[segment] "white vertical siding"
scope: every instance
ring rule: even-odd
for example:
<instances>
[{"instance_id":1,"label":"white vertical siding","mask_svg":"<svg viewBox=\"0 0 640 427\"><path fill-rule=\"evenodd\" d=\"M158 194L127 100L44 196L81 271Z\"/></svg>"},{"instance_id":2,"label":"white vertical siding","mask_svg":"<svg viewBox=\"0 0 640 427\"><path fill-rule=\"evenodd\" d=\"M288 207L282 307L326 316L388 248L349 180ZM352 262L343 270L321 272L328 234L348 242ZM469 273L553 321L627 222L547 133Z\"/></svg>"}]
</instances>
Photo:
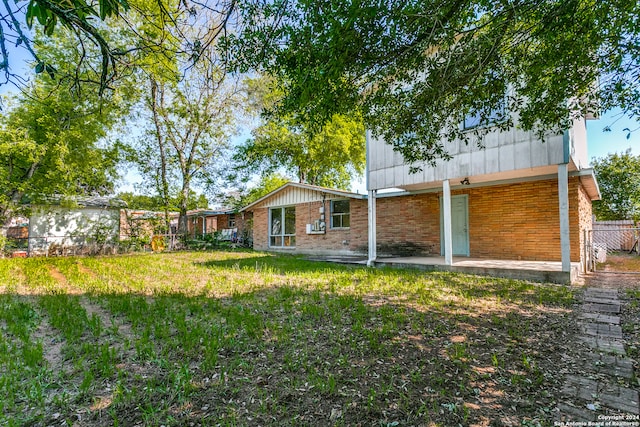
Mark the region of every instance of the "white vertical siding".
<instances>
[{"instance_id":1,"label":"white vertical siding","mask_svg":"<svg viewBox=\"0 0 640 427\"><path fill-rule=\"evenodd\" d=\"M562 135L548 135L543 143L532 133L513 128L508 131L488 134L483 141L483 147L479 147L472 141L468 145L460 141L454 143L447 147L454 158L447 162L438 159L434 168L426 164L417 164L424 170L415 174L409 174L409 165L405 163L400 153L395 152L392 147L380 139L371 138L369 148L369 180L370 189L375 190L394 187L411 186L440 182L444 180L483 175L498 176L502 174L511 178L517 175L517 170L527 170L529 176L531 168L540 168L564 163L563 139ZM584 126L584 122L577 122L572 134L572 141L575 148L574 153L581 158L586 156L586 134L581 130ZM575 163L579 168L581 164Z\"/></svg>"},{"instance_id":2,"label":"white vertical siding","mask_svg":"<svg viewBox=\"0 0 640 427\"><path fill-rule=\"evenodd\" d=\"M286 206L296 205L302 203L315 202L325 200L340 199L346 197L328 193L324 193L320 190L295 187L289 187L275 194L274 194L255 206L255 208Z\"/></svg>"}]
</instances>

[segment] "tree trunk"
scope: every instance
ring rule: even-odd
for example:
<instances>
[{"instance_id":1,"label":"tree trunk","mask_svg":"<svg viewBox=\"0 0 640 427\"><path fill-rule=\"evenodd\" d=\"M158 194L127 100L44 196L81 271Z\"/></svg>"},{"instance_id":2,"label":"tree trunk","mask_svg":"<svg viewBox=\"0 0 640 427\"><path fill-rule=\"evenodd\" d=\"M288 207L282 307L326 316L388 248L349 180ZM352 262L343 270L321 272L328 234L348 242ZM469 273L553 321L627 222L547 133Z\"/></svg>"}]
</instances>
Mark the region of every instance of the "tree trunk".
<instances>
[{"instance_id":1,"label":"tree trunk","mask_svg":"<svg viewBox=\"0 0 640 427\"><path fill-rule=\"evenodd\" d=\"M19 204L25 193L24 191L14 190L10 196L10 200L6 202L5 206L0 207L0 222L3 226L7 226L9 222L13 219L12 217L15 210L15 207ZM23 178L23 182L31 180L39 166L39 162L33 162L26 173Z\"/></svg>"},{"instance_id":2,"label":"tree trunk","mask_svg":"<svg viewBox=\"0 0 640 427\"><path fill-rule=\"evenodd\" d=\"M163 92L161 90L160 98L158 98L158 84L155 79L151 78L150 80L151 86L151 105L154 123L156 130L156 138L159 150L161 167L160 174L160 185L158 189L163 202L165 227L167 233L171 233L169 211L169 186L167 176L167 161L164 140L162 134L162 128L158 114L157 107L159 101L160 103L160 107L163 108L164 100Z\"/></svg>"},{"instance_id":3,"label":"tree trunk","mask_svg":"<svg viewBox=\"0 0 640 427\"><path fill-rule=\"evenodd\" d=\"M185 235L188 233L187 214L189 198L189 187L190 183L187 179L183 183L179 205L180 212L179 216L178 233ZM195 229L194 232L195 235Z\"/></svg>"}]
</instances>

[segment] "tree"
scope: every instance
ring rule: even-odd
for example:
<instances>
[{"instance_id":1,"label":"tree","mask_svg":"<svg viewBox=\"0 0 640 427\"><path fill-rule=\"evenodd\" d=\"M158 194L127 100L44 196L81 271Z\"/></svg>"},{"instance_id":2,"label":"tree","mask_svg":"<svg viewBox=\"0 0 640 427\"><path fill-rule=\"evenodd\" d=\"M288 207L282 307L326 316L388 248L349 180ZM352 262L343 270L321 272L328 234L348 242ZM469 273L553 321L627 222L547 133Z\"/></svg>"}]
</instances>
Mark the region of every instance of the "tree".
<instances>
[{"instance_id":1,"label":"tree","mask_svg":"<svg viewBox=\"0 0 640 427\"><path fill-rule=\"evenodd\" d=\"M93 91L78 91L74 83L54 79L47 73L40 73L19 97L9 98L7 107L0 117L0 219L3 223L13 215L21 213L24 207L20 203L25 196L37 201L41 197L51 195L105 195L113 192L113 183L117 176L116 169L119 159L118 146L109 144L106 137L128 111L134 91L123 83L101 96ZM40 55L59 69L65 69L64 60L78 53L76 43L62 31L56 38L46 38L42 43L50 48Z\"/></svg>"},{"instance_id":2,"label":"tree","mask_svg":"<svg viewBox=\"0 0 640 427\"><path fill-rule=\"evenodd\" d=\"M25 49L34 60L36 74L45 72L51 76L72 78L77 84L91 82L97 84L100 95L111 86L124 71L142 65L152 54L158 57L172 57L178 54L186 54L194 64L219 35L226 31L236 11L236 0L191 1L187 0L161 0L150 2L143 0L30 0L23 2L4 0L0 8L0 70L4 75L4 83L22 81L21 76L12 73L10 66L10 47ZM97 49L98 64L89 53L68 59L63 69L57 67L42 56L42 51L32 39L30 30L39 31L49 37L60 31L60 27L74 36L78 45L84 50ZM202 29L201 33L183 31L186 24L195 25ZM207 19L210 12L220 15L221 19ZM115 39L126 40L123 44Z\"/></svg>"},{"instance_id":3,"label":"tree","mask_svg":"<svg viewBox=\"0 0 640 427\"><path fill-rule=\"evenodd\" d=\"M0 119L0 214L0 219L3 223L21 209L20 202L26 194L36 200L40 197L53 194L95 194L104 195L112 192L119 158L117 149L103 146L101 142L119 115L118 104L98 102L97 96L87 93L81 100L71 95L65 87L57 88L48 76L41 76L30 89L27 94L16 100L15 106L8 108Z\"/></svg>"},{"instance_id":4,"label":"tree","mask_svg":"<svg viewBox=\"0 0 640 427\"><path fill-rule=\"evenodd\" d=\"M117 198L118 198L126 202L129 209L135 209L153 211L162 211L166 206L163 200L158 196L142 194L135 194L131 192L118 193ZM195 191L191 191L188 208L189 210L200 209L208 209L209 203L204 193L198 195ZM173 197L168 207L170 211L177 211L179 202L178 197Z\"/></svg>"},{"instance_id":5,"label":"tree","mask_svg":"<svg viewBox=\"0 0 640 427\"><path fill-rule=\"evenodd\" d=\"M336 114L317 134L304 124L297 124L291 119L273 119L252 131L253 138L237 148L234 159L239 165L235 168L251 172L260 171L263 176L269 176L281 167L296 177L299 182L343 189L348 189L354 175L362 175L365 164L365 144L364 127L360 119Z\"/></svg>"},{"instance_id":6,"label":"tree","mask_svg":"<svg viewBox=\"0 0 640 427\"><path fill-rule=\"evenodd\" d=\"M158 49L142 52L138 60L139 65L138 82L144 93L136 119L144 124L142 135L136 130L130 134L130 158L138 166L147 186L161 199L167 225L169 221L168 212L174 201L180 213L178 231L185 234L187 227L186 211L192 206L194 194L192 186L198 183L205 192L212 192L225 162L229 136L235 132L235 113L241 100L238 80L229 75L225 60L216 50L219 31L226 27L234 2L218 1L212 6L207 2L177 2L174 8L166 9L164 1L139 4L148 8L143 15L147 17L136 23L137 32L143 34ZM192 40L197 46L187 49L175 49L186 40ZM170 31L167 31L166 19L170 20ZM191 5L186 14L182 7L187 5Z\"/></svg>"},{"instance_id":7,"label":"tree","mask_svg":"<svg viewBox=\"0 0 640 427\"><path fill-rule=\"evenodd\" d=\"M273 174L263 175L258 182L241 191L223 197L225 206L235 209L239 209L248 205L254 202L273 191L290 182L290 179L277 173L271 173Z\"/></svg>"},{"instance_id":8,"label":"tree","mask_svg":"<svg viewBox=\"0 0 640 427\"><path fill-rule=\"evenodd\" d=\"M631 152L631 148L623 153L610 154L605 157L592 160L602 197L601 200L593 202L593 210L598 220L623 220L627 219L640 220L640 156L634 156Z\"/></svg>"},{"instance_id":9,"label":"tree","mask_svg":"<svg viewBox=\"0 0 640 427\"><path fill-rule=\"evenodd\" d=\"M136 142L138 161L147 179L151 180L168 210L172 193L171 188L175 185L177 192L177 207L180 212L178 231L183 233L187 230L186 213L190 206L193 193L191 188L193 184L199 183L205 188L212 189L225 166L224 161L229 137L235 130L235 119L234 115L240 101L240 95L237 83L227 78L213 61L201 61L185 72L185 78L179 81L161 81L153 76L149 77L148 94L145 101L150 127L144 138Z\"/></svg>"},{"instance_id":10,"label":"tree","mask_svg":"<svg viewBox=\"0 0 640 427\"><path fill-rule=\"evenodd\" d=\"M482 127L466 132L458 125L466 115L476 115L485 122L497 111L501 111L499 128L505 130L516 124L526 130L535 130L540 137L569 127L572 119L598 109L620 106L630 115L638 117L640 101L640 3L634 0L585 1L581 0L461 1L418 0L379 2L312 0L278 0L258 5L251 3L243 5L244 30L226 37L235 61L241 71L253 68L277 76L286 97L275 109L282 118L294 114L299 121L320 128L334 115L362 111L367 127L390 143L411 163L447 158L447 142L458 140L480 144L489 129Z\"/></svg>"},{"instance_id":11,"label":"tree","mask_svg":"<svg viewBox=\"0 0 640 427\"><path fill-rule=\"evenodd\" d=\"M257 173L262 176L262 182L266 182L278 170L295 177L300 182L344 189L348 189L353 177L363 173L365 165L365 132L361 117L356 112L348 115L334 115L320 130L304 122L297 122L293 116L279 117L262 114L263 123L252 130L252 138L237 147L234 157L235 166L231 181L238 178L245 181L253 177ZM275 78L269 75L262 75L254 78L246 78L244 82L246 98L247 111L251 114L268 112L281 101L283 95Z\"/></svg>"}]
</instances>

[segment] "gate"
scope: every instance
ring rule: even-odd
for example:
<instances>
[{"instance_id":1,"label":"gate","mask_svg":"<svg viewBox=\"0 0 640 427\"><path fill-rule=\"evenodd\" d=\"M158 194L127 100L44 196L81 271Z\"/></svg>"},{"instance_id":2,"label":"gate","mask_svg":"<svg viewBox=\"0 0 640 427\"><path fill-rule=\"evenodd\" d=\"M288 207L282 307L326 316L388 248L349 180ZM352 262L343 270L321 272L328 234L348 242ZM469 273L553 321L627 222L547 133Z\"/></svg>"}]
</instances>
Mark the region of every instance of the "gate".
<instances>
[{"instance_id":1,"label":"gate","mask_svg":"<svg viewBox=\"0 0 640 427\"><path fill-rule=\"evenodd\" d=\"M585 231L585 258L590 271L621 272L640 273L640 228L635 227L631 224L626 224L621 221L614 224L598 223L594 223L594 229L590 231Z\"/></svg>"}]
</instances>

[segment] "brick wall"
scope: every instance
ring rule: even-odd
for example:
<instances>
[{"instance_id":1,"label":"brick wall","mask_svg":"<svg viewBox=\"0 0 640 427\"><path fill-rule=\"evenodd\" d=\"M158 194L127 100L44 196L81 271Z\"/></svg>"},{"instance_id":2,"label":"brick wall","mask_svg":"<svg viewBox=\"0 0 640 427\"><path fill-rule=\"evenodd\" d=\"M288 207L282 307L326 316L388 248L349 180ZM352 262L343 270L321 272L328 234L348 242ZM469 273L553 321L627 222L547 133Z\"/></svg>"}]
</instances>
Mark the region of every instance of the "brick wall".
<instances>
[{"instance_id":1,"label":"brick wall","mask_svg":"<svg viewBox=\"0 0 640 427\"><path fill-rule=\"evenodd\" d=\"M592 203L585 190L580 183L578 178L570 182L570 194L576 192L578 197L577 226L572 223L571 226L572 235L571 242L572 260L575 258L580 259L581 267L581 271L584 271L585 263L588 262L585 258L583 249L585 242L585 235L584 230L592 230ZM573 205L570 199L570 210ZM580 252L576 257L575 251ZM577 237L572 234L578 233Z\"/></svg>"},{"instance_id":2,"label":"brick wall","mask_svg":"<svg viewBox=\"0 0 640 427\"><path fill-rule=\"evenodd\" d=\"M330 203L328 199L325 203L325 210L326 232L322 234L306 234L306 225L320 218L319 208L322 206L322 202L303 203L296 205L296 252L309 253L349 253L366 251L367 243L367 238L368 217L366 200L350 199L350 227L343 229L331 229L330 224ZM259 208L254 210L253 225L253 245L255 250L269 250L268 224L269 208Z\"/></svg>"},{"instance_id":3,"label":"brick wall","mask_svg":"<svg viewBox=\"0 0 640 427\"><path fill-rule=\"evenodd\" d=\"M519 260L557 261L561 260L557 179L546 180L452 191L452 195L468 194L470 257ZM379 255L440 255L440 193L425 194L397 197L377 198L377 238ZM319 218L319 208L322 202L304 203L296 206L296 251L308 253L332 253L346 252L367 253L367 201L351 199L351 227L343 230L330 228L329 201L325 202L327 229L326 234L306 235L306 225ZM581 261L583 230L591 228L591 203L578 178L569 178L569 202L571 253L571 261ZM255 250L268 250L268 208L258 208L253 213L253 241Z\"/></svg>"},{"instance_id":4,"label":"brick wall","mask_svg":"<svg viewBox=\"0 0 640 427\"><path fill-rule=\"evenodd\" d=\"M440 245L439 194L435 193L398 197L380 198L376 199L377 221L377 242L379 255L391 254L396 255L440 255Z\"/></svg>"},{"instance_id":5,"label":"brick wall","mask_svg":"<svg viewBox=\"0 0 640 427\"><path fill-rule=\"evenodd\" d=\"M266 250L270 247L268 245L269 243L268 230L269 210L268 208L258 208L253 211L253 248L256 250Z\"/></svg>"},{"instance_id":6,"label":"brick wall","mask_svg":"<svg viewBox=\"0 0 640 427\"><path fill-rule=\"evenodd\" d=\"M486 187L463 192L469 195L469 213L470 253L472 257L524 260L560 260L560 250L558 188L556 179L523 183Z\"/></svg>"},{"instance_id":7,"label":"brick wall","mask_svg":"<svg viewBox=\"0 0 640 427\"><path fill-rule=\"evenodd\" d=\"M468 194L470 257L520 260L561 260L557 179L452 191L452 195ZM428 193L419 195L387 198L378 198L377 203L377 240L380 254L407 252L414 255L440 255L440 193ZM572 261L580 261L581 228L586 226L586 216L590 214L590 203L577 178L571 178L569 188L570 203L571 251Z\"/></svg>"}]
</instances>

